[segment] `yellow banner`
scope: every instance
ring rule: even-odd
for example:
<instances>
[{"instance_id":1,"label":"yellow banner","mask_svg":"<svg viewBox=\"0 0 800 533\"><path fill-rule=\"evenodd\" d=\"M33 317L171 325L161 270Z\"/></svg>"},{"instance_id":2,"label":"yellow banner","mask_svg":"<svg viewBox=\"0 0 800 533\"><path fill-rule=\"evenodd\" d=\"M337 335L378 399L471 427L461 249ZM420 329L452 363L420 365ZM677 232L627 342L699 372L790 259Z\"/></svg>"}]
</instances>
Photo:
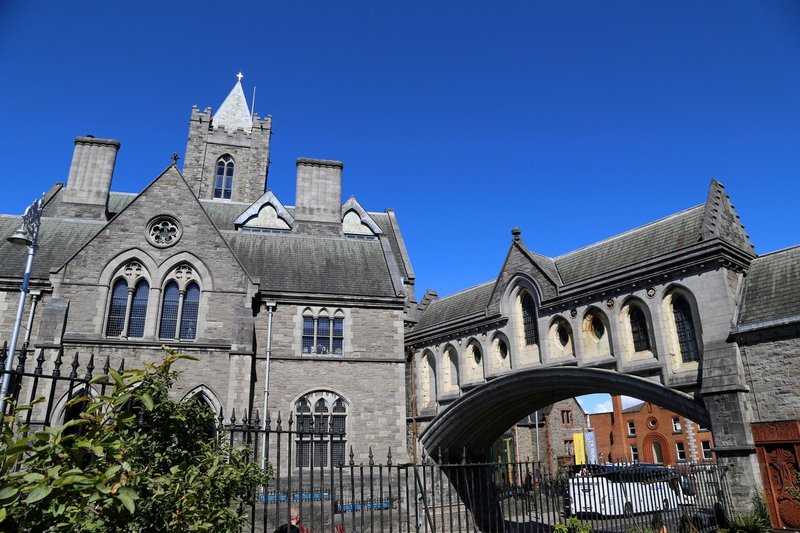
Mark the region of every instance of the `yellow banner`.
<instances>
[{"instance_id":1,"label":"yellow banner","mask_svg":"<svg viewBox=\"0 0 800 533\"><path fill-rule=\"evenodd\" d=\"M573 441L575 461L576 464L586 464L585 444L584 435L583 433L574 433L573 436Z\"/></svg>"}]
</instances>

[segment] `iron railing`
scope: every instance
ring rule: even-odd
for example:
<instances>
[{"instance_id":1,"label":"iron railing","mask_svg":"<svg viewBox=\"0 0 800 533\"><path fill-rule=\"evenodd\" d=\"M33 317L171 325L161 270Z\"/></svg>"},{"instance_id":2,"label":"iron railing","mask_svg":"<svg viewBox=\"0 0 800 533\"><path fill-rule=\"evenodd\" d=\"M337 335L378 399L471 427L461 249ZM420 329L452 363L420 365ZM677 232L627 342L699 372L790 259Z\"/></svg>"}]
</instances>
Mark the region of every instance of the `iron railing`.
<instances>
[{"instance_id":1,"label":"iron railing","mask_svg":"<svg viewBox=\"0 0 800 533\"><path fill-rule=\"evenodd\" d=\"M356 532L439 533L455 531L551 531L556 524L570 524L571 517L590 524L594 531L646 531L663 522L669 531L713 531L723 524L731 509L724 468L716 464L682 464L672 468L654 465L587 465L550 472L537 462L476 463L450 457L446 451L422 456L417 463L398 462L392 448L357 456L341 426L331 423L314 428L313 418L298 425L291 412L285 421L279 413L262 421L258 411L238 417L233 409L229 417L220 411L217 421L217 437L237 446L249 447L254 460L260 461L265 450L274 475L269 484L256 490L251 501L241 503L239 511L248 515L250 532L270 532L288 521L293 507L299 509L302 530L307 533L349 533ZM86 362L76 353L68 363L60 349L49 363L42 349L31 364L32 354L25 345L16 355L16 365L11 375L10 403L29 403L38 398L46 400L23 413L20 421L33 428L60 425L73 416L65 402L79 394L105 394L107 385L101 380L89 386L93 376L109 374L110 360L107 356L99 370L92 354ZM0 352L0 368L4 368L8 353L5 344Z\"/></svg>"}]
</instances>

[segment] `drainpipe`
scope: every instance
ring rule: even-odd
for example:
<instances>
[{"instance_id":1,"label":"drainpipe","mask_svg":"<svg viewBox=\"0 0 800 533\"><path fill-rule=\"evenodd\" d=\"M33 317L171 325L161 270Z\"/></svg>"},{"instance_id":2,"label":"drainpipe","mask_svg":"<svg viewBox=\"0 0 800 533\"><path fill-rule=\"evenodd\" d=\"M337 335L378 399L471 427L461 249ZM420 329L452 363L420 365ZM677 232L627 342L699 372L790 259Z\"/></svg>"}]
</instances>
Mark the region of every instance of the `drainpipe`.
<instances>
[{"instance_id":1,"label":"drainpipe","mask_svg":"<svg viewBox=\"0 0 800 533\"><path fill-rule=\"evenodd\" d=\"M540 467L541 457L540 459L539 426L539 418L538 409L535 412L535 422L536 444L536 454L537 466Z\"/></svg>"},{"instance_id":2,"label":"drainpipe","mask_svg":"<svg viewBox=\"0 0 800 533\"><path fill-rule=\"evenodd\" d=\"M25 337L24 340L23 345L28 345L30 340L32 327L33 327L33 322L37 305L38 302L41 296L41 290L36 289L28 291L31 296L31 304Z\"/></svg>"},{"instance_id":3,"label":"drainpipe","mask_svg":"<svg viewBox=\"0 0 800 533\"><path fill-rule=\"evenodd\" d=\"M273 313L277 303L274 301L267 301L266 304L268 312L267 337L266 354L264 384L263 413L263 428L264 434L262 437L262 461L261 465L262 469L266 469L267 457L267 441L266 434L269 429L268 424L269 417L268 412L269 377L271 353Z\"/></svg>"}]
</instances>

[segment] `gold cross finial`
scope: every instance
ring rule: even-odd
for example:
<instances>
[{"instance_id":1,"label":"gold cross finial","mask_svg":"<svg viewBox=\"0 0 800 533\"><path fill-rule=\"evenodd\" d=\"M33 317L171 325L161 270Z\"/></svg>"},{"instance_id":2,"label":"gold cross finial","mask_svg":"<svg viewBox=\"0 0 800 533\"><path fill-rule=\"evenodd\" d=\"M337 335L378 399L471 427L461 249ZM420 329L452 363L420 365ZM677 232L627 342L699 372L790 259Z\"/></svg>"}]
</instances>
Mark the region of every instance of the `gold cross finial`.
<instances>
[{"instance_id":1,"label":"gold cross finial","mask_svg":"<svg viewBox=\"0 0 800 533\"><path fill-rule=\"evenodd\" d=\"M243 76L242 72L240 72L236 75L239 82L241 82L241 80L243 77Z\"/></svg>"}]
</instances>

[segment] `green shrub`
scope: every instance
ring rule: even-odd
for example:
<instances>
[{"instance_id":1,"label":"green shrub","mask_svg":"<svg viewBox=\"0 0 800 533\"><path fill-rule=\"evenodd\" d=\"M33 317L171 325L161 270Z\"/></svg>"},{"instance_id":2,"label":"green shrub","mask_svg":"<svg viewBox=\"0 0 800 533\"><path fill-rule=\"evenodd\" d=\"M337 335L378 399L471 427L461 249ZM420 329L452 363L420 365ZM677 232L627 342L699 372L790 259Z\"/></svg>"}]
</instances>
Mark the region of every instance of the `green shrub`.
<instances>
[{"instance_id":1,"label":"green shrub","mask_svg":"<svg viewBox=\"0 0 800 533\"><path fill-rule=\"evenodd\" d=\"M188 531L235 532L247 519L235 510L236 503L251 498L257 485L266 484L271 476L271 467L264 471L252 461L248 450L231 448L218 443L213 434L214 414L198 402L178 402L169 397L169 391L178 374L170 369L176 360L192 358L167 351L169 355L161 364L119 373L109 370L112 381L110 394L95 398L77 397L67 405L83 402L81 417L60 427L31 432L28 428L14 425L18 415L32 406L20 406L2 422L0 445L0 530L11 532L67 531L72 532L109 531L131 532Z\"/></svg>"},{"instance_id":2,"label":"green shrub","mask_svg":"<svg viewBox=\"0 0 800 533\"><path fill-rule=\"evenodd\" d=\"M760 495L753 499L753 508L749 513L738 515L733 517L725 530L729 533L768 533L772 531L768 509L763 495Z\"/></svg>"}]
</instances>

